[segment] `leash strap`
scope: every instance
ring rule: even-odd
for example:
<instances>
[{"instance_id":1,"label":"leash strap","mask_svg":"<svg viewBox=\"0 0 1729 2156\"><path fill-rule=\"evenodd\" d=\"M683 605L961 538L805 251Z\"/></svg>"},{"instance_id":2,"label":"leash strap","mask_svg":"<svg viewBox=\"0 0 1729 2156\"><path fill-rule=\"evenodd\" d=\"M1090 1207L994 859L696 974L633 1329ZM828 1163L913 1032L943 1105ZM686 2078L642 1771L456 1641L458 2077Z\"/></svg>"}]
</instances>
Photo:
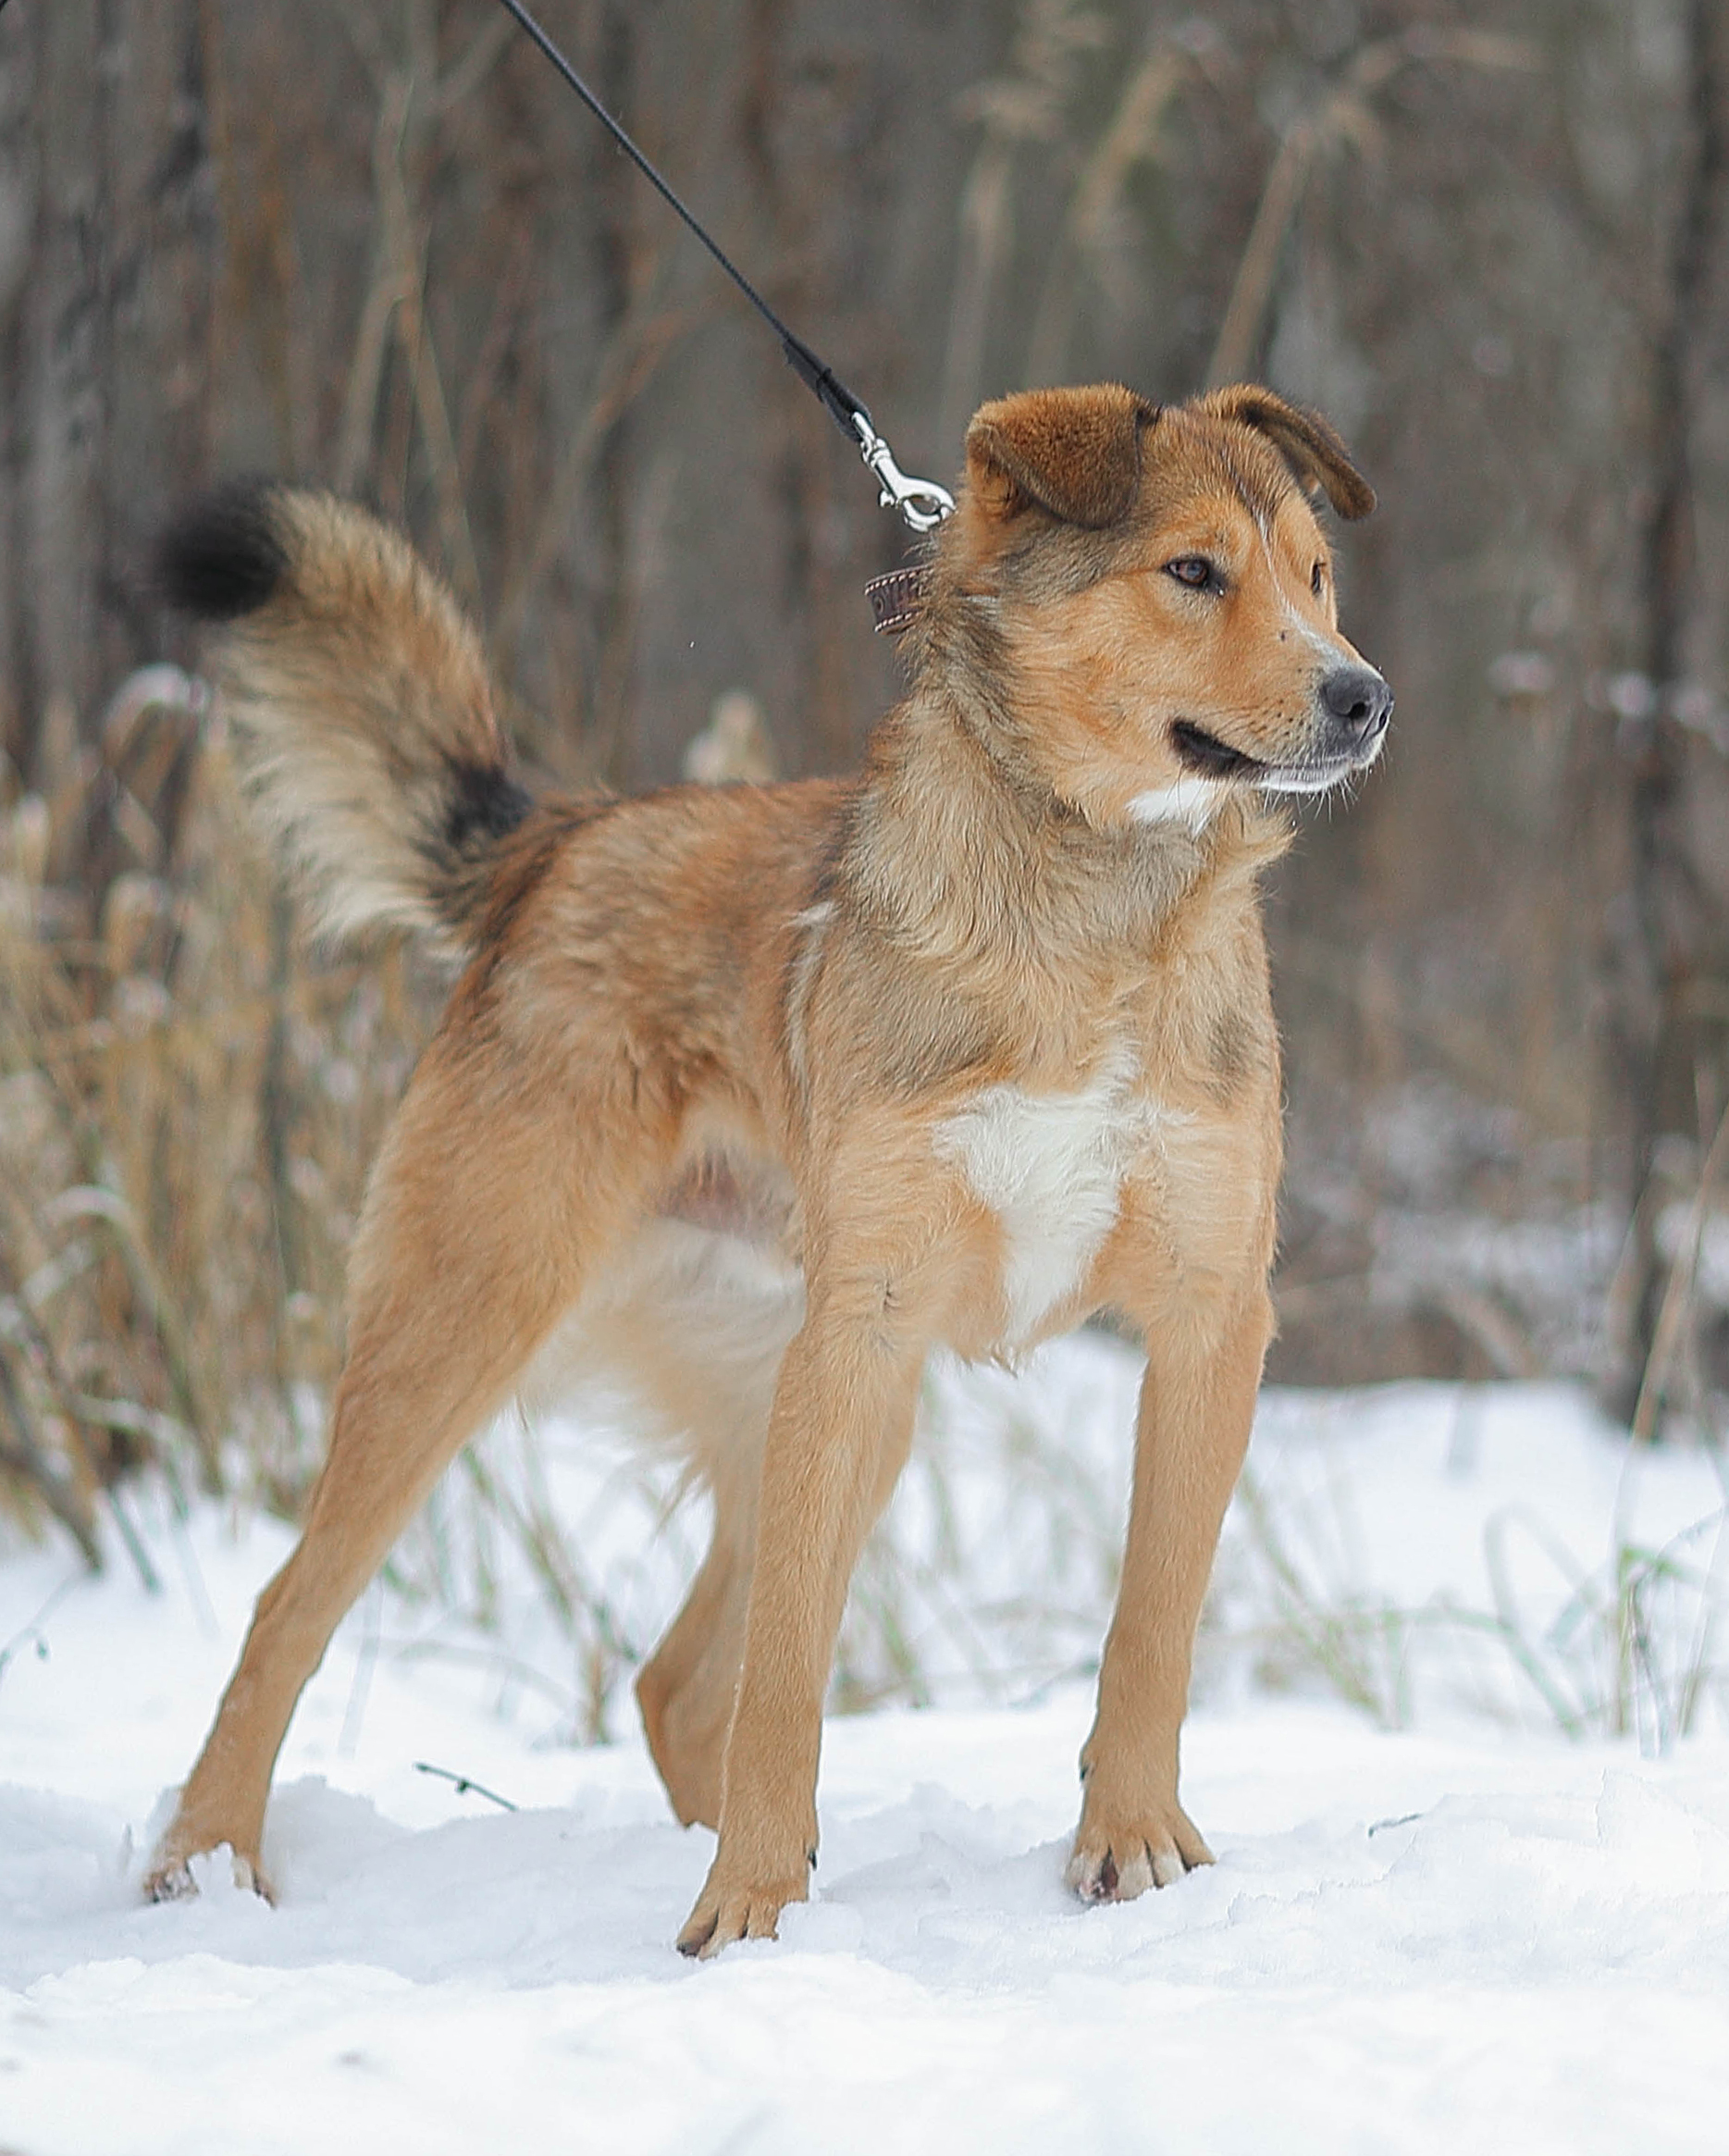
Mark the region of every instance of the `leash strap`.
<instances>
[{"instance_id":1,"label":"leash strap","mask_svg":"<svg viewBox=\"0 0 1729 2156\"><path fill-rule=\"evenodd\" d=\"M900 470L885 439L875 432L868 408L805 342L796 335L727 255L621 125L601 104L561 50L520 0L500 2L768 324L779 341L784 359L829 413L879 481L881 505L897 507L912 530L929 531L954 511L953 496L936 482L908 477Z\"/></svg>"}]
</instances>

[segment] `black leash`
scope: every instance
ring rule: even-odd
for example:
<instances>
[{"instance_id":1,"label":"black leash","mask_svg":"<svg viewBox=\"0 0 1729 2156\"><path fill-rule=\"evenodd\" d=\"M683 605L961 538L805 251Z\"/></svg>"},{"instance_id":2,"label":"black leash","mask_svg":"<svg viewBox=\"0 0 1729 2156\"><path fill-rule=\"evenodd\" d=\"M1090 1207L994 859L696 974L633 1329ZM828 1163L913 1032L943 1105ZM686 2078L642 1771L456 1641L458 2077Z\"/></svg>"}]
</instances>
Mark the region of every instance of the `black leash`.
<instances>
[{"instance_id":1,"label":"black leash","mask_svg":"<svg viewBox=\"0 0 1729 2156\"><path fill-rule=\"evenodd\" d=\"M875 432L868 408L808 345L793 332L717 243L622 126L602 105L537 21L518 0L500 2L723 270L777 336L785 360L823 405L847 440L860 448L863 460L880 481L882 505L897 507L912 530L929 531L954 511L954 500L945 489L932 481L910 477L901 472L885 440Z\"/></svg>"},{"instance_id":2,"label":"black leash","mask_svg":"<svg viewBox=\"0 0 1729 2156\"><path fill-rule=\"evenodd\" d=\"M859 447L862 459L879 481L881 506L897 508L911 530L929 532L954 512L955 502L948 490L934 481L911 477L901 471L886 440L875 431L868 408L783 320L726 254L616 119L608 112L521 0L500 0L501 4L743 293L778 338L785 360L823 405L847 440ZM917 567L901 569L871 580L866 588L879 631L898 634L915 620L924 596L925 571Z\"/></svg>"}]
</instances>

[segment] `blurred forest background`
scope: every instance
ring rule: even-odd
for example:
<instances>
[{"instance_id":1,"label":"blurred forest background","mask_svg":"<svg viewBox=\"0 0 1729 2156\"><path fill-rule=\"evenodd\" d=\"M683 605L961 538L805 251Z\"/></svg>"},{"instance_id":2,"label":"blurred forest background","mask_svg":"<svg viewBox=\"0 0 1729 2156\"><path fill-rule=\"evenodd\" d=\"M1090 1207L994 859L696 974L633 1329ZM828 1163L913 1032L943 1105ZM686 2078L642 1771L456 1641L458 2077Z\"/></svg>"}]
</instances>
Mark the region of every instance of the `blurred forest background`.
<instances>
[{"instance_id":1,"label":"blurred forest background","mask_svg":"<svg viewBox=\"0 0 1729 2156\"><path fill-rule=\"evenodd\" d=\"M546 23L771 299L871 404L907 469L952 478L967 415L981 398L1037 382L1117 377L1160 399L1252 375L1329 414L1381 493L1378 514L1340 537L1346 627L1398 690L1392 746L1356 802L1312 814L1272 893L1278 1002L1289 1047L1291 1150L1274 1375L1291 1381L1583 1374L1646 1436L1674 1417L1714 1430L1729 1380L1729 12L1720 0L541 0ZM755 698L781 773L846 766L897 687L859 588L902 557L902 529L758 321L489 0L15 0L0 19L0 1460L12 1496L91 1543L93 1496L142 1459L291 1508L318 1457L320 1403L339 1354L340 1259L369 1155L436 1003L437 985L399 951L361 962L309 956L241 823L193 648L149 596L149 536L171 502L218 475L255 469L356 494L403 523L483 620L531 762L636 787L671 779L725 693Z\"/></svg>"}]
</instances>

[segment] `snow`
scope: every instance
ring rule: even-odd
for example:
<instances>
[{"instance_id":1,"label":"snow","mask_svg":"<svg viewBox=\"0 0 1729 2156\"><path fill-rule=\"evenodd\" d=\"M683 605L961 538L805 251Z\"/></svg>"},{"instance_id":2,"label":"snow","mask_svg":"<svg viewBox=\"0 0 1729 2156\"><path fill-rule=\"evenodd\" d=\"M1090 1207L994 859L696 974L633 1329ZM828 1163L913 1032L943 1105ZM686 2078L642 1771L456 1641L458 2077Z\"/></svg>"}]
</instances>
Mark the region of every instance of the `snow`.
<instances>
[{"instance_id":1,"label":"snow","mask_svg":"<svg viewBox=\"0 0 1729 2156\"><path fill-rule=\"evenodd\" d=\"M121 1560L91 1582L52 1547L6 1554L0 1586L0 2149L25 2156L245 2156L290 2151L947 2151L1372 2152L1721 2150L1729 2126L1729 1729L1709 1620L1719 1605L1723 1482L1710 1453L1674 1444L1634 1463L1576 1394L1546 1387L1400 1387L1363 1394L1268 1394L1226 1542L1185 1750L1184 1798L1219 1863L1134 1904L1082 1909L1060 1884L1091 1700L1062 1630L1033 1629L1029 1608L1068 1613L1097 1652L1109 1562L1073 1525L1120 1505L1133 1364L1109 1345L1083 1341L1040 1357L1025 1382L941 1375L932 1406L935 1461L914 1470L887 1533L912 1582L901 1605L937 1705L831 1718L824 1738L817 1895L769 1941L690 1965L670 1945L706 1871L712 1838L674 1825L632 1726L608 1747L557 1743L565 1711L520 1668L550 1650L529 1635L502 1643L379 1590L354 1614L306 1697L283 1755L265 1851L280 1905L235 1889L213 1862L199 1900L145 1908L136 1887L167 1788L185 1771L232 1658L252 1596L288 1547L281 1529L215 1509L144 1519L164 1590L149 1596ZM633 1625L650 1626L676 1584L626 1543L636 1516L601 1470L585 1494L553 1434L553 1483L585 1521L608 1499L594 1575ZM1623 1655L1603 1582L1649 1570L1637 1655ZM434 1761L516 1803L514 1813L414 1769ZM1002 1473L1011 1401L1019 1481Z\"/></svg>"}]
</instances>

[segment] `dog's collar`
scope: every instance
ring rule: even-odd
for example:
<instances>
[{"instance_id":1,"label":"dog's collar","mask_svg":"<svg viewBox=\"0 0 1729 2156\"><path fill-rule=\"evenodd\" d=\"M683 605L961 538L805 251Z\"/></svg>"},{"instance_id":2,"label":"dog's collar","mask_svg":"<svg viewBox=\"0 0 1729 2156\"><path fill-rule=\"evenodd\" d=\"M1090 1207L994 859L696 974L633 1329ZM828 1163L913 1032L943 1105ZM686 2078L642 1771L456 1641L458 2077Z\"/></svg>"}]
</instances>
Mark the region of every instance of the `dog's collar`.
<instances>
[{"instance_id":1,"label":"dog's collar","mask_svg":"<svg viewBox=\"0 0 1729 2156\"><path fill-rule=\"evenodd\" d=\"M930 573L927 564L906 565L867 581L864 590L872 610L875 632L897 636L910 627L921 613L929 595Z\"/></svg>"}]
</instances>

